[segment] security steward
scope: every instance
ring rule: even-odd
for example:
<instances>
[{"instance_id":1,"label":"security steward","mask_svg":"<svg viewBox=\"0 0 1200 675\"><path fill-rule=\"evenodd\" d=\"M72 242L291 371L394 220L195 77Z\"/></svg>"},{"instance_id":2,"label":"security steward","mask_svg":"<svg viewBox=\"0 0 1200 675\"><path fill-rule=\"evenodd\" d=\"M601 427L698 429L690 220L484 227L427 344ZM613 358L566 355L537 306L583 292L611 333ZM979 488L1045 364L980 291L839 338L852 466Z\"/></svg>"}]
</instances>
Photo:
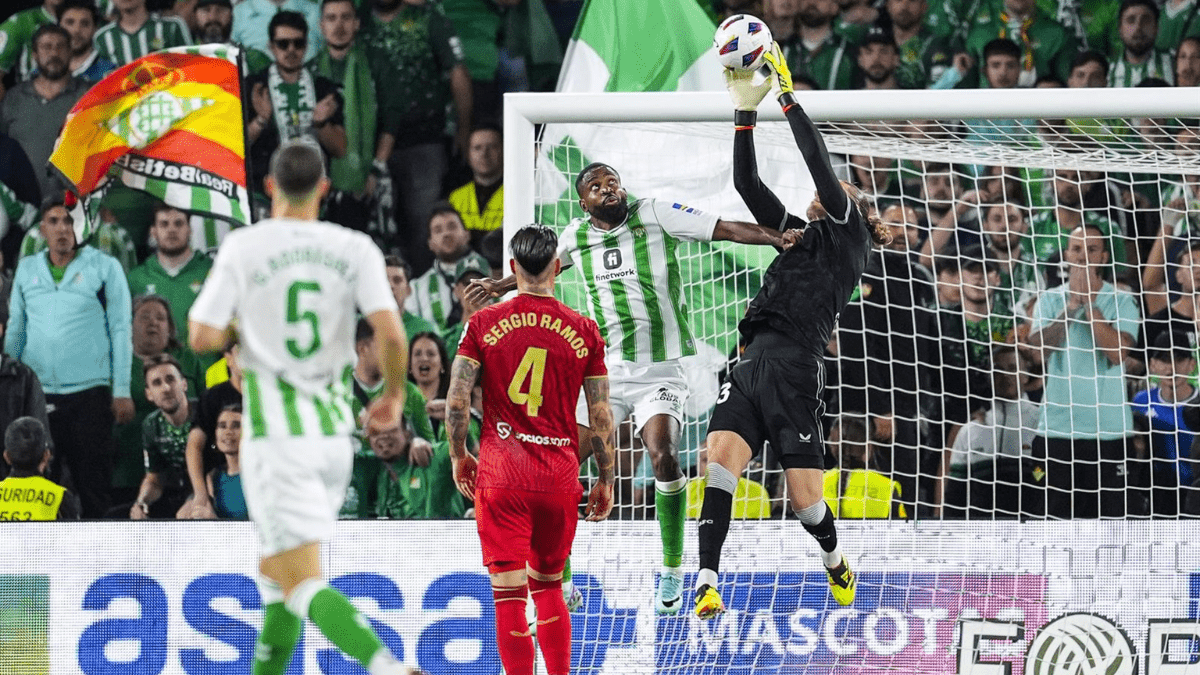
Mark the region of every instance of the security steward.
<instances>
[{"instance_id":1,"label":"security steward","mask_svg":"<svg viewBox=\"0 0 1200 675\"><path fill-rule=\"evenodd\" d=\"M5 431L3 459L12 467L8 477L0 482L0 521L31 521L76 520L80 517L79 499L65 488L45 478L43 473L51 461L51 453L46 430L37 418L26 416L14 420Z\"/></svg>"}]
</instances>

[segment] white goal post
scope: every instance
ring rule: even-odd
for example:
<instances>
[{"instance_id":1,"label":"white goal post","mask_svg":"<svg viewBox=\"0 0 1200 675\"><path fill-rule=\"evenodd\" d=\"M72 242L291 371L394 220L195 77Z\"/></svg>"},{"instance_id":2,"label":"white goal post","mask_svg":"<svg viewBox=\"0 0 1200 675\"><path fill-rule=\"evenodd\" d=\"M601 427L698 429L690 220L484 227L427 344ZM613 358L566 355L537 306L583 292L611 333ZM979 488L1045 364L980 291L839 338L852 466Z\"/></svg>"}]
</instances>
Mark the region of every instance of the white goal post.
<instances>
[{"instance_id":1,"label":"white goal post","mask_svg":"<svg viewBox=\"0 0 1200 675\"><path fill-rule=\"evenodd\" d=\"M1200 92L1184 88L1122 89L1016 89L853 91L798 92L798 98L810 118L817 122L930 119L955 120L982 118L1172 118L1200 116ZM534 169L535 125L559 123L602 123L726 122L732 126L733 107L726 92L657 92L653 93L533 93L505 94L504 104L505 231L510 232L534 220ZM759 107L760 121L784 121L782 110L769 99Z\"/></svg>"}]
</instances>

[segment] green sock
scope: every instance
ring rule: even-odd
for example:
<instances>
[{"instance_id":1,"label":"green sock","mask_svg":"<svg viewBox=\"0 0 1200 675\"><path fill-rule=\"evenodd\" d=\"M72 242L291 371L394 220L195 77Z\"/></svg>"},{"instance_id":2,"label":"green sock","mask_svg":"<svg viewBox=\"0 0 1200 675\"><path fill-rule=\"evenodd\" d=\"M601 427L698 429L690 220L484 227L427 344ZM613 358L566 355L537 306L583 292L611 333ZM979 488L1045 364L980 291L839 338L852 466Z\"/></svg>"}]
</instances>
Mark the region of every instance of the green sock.
<instances>
[{"instance_id":1,"label":"green sock","mask_svg":"<svg viewBox=\"0 0 1200 675\"><path fill-rule=\"evenodd\" d=\"M666 483L656 481L656 515L660 528L664 566L674 568L682 566L684 527L686 516L686 477Z\"/></svg>"},{"instance_id":2,"label":"green sock","mask_svg":"<svg viewBox=\"0 0 1200 675\"><path fill-rule=\"evenodd\" d=\"M263 626L257 641L252 671L253 675L283 675L289 664L296 644L300 636L302 624L301 619L286 608L282 601L265 605Z\"/></svg>"},{"instance_id":3,"label":"green sock","mask_svg":"<svg viewBox=\"0 0 1200 675\"><path fill-rule=\"evenodd\" d=\"M566 560L562 574L562 581L563 585L571 583L572 578L571 563L571 559L569 556Z\"/></svg>"},{"instance_id":4,"label":"green sock","mask_svg":"<svg viewBox=\"0 0 1200 675\"><path fill-rule=\"evenodd\" d=\"M333 644L365 667L369 667L371 660L383 645L370 627L369 621L340 592L325 586L314 594L309 605L308 617Z\"/></svg>"}]
</instances>

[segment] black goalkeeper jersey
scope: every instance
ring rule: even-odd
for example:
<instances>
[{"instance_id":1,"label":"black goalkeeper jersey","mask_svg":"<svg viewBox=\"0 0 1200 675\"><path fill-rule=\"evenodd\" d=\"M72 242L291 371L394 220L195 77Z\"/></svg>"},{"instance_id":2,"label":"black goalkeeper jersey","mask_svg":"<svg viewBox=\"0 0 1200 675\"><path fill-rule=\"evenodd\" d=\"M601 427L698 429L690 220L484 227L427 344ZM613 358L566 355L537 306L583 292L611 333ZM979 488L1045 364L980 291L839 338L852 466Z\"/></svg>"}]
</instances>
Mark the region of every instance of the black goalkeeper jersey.
<instances>
[{"instance_id":1,"label":"black goalkeeper jersey","mask_svg":"<svg viewBox=\"0 0 1200 675\"><path fill-rule=\"evenodd\" d=\"M738 327L747 345L752 345L755 337L769 330L783 334L795 342L798 356L821 360L841 312L848 303L867 264L872 245L870 233L859 210L846 195L831 168L826 150L818 132L798 104L787 110L786 115L796 141L817 187L817 193L828 213L827 217L807 223L802 219L786 211L778 199L758 178L751 129L738 130L735 134L734 171L735 186L759 224L784 230L804 227L801 241L779 255L765 273L761 289L751 303Z\"/></svg>"}]
</instances>

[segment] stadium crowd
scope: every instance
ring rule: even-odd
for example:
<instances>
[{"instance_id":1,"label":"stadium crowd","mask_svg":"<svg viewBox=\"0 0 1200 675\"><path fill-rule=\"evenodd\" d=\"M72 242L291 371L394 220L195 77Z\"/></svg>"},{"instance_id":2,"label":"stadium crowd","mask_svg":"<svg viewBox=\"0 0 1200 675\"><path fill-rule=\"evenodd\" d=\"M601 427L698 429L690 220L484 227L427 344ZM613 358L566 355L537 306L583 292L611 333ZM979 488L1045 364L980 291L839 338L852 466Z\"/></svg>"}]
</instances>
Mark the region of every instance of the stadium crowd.
<instances>
[{"instance_id":1,"label":"stadium crowd","mask_svg":"<svg viewBox=\"0 0 1200 675\"><path fill-rule=\"evenodd\" d=\"M343 518L455 518L470 512L452 483L444 417L452 350L477 305L465 293L472 279L500 276L503 203L501 97L506 91L551 91L583 0L47 0L0 23L0 247L5 271L0 279L0 430L20 419L5 457L16 480L43 473L79 499L83 518L246 518L238 474L242 382L233 343L220 358L187 350L187 312L202 286L228 225L190 214L121 185L110 189L84 243L60 178L46 164L68 111L91 85L118 67L159 48L227 42L245 48L250 179L257 210L265 209L262 182L271 154L283 140L308 135L326 151L333 187L324 218L371 234L388 256L386 270L411 343L407 425L389 436L363 439ZM1200 517L1200 459L1197 336L1200 332L1200 175L1147 180L1134 174L1070 169L1046 171L844 157L845 177L866 191L893 232L893 243L876 253L828 351L829 502L840 517ZM1200 0L699 0L716 21L739 12L761 16L783 48L798 89L953 89L1039 87L1195 87L1200 85ZM952 131L968 142L984 144L1035 136L1075 145L1115 143L1200 155L1200 119L966 121ZM357 363L350 386L360 412L382 388L369 324L356 333ZM740 489L734 512L751 518L781 511L777 471Z\"/></svg>"}]
</instances>

